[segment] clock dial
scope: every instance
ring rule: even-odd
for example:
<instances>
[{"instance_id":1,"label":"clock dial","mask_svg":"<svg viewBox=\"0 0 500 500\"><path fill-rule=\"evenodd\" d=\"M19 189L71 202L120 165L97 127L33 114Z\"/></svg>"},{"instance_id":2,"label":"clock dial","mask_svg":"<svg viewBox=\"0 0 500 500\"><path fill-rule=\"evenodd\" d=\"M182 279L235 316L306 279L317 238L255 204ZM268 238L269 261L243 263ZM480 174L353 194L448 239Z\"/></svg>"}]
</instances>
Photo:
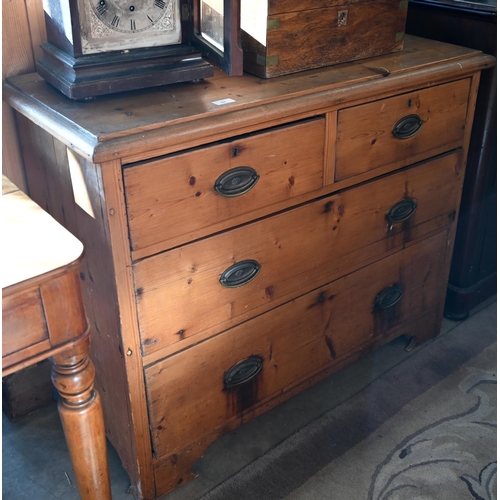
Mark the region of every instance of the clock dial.
<instances>
[{"instance_id":1,"label":"clock dial","mask_svg":"<svg viewBox=\"0 0 500 500\"><path fill-rule=\"evenodd\" d=\"M85 14L82 18L81 41L83 54L87 54L112 51L180 44L182 38L180 18L180 0L78 0L84 9Z\"/></svg>"},{"instance_id":2,"label":"clock dial","mask_svg":"<svg viewBox=\"0 0 500 500\"><path fill-rule=\"evenodd\" d=\"M91 4L94 12L100 21L101 21L112 30L124 33L138 33L150 30L162 20L171 10L170 2L163 0L91 0Z\"/></svg>"}]
</instances>

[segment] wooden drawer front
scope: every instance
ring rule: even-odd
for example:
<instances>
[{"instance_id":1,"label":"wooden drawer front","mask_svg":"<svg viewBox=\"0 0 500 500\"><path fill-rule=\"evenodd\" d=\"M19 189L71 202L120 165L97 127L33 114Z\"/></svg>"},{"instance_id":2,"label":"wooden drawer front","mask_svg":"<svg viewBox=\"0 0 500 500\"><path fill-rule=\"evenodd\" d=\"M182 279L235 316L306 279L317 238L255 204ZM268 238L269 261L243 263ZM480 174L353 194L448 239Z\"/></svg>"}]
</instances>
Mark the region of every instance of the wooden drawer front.
<instances>
[{"instance_id":1,"label":"wooden drawer front","mask_svg":"<svg viewBox=\"0 0 500 500\"><path fill-rule=\"evenodd\" d=\"M4 357L8 355L39 343L48 339L48 334L46 326L44 313L39 288L33 290L20 292L14 295L3 297L2 332L2 356ZM48 348L44 344L43 348Z\"/></svg>"},{"instance_id":2,"label":"wooden drawer front","mask_svg":"<svg viewBox=\"0 0 500 500\"><path fill-rule=\"evenodd\" d=\"M161 361L145 370L147 394L155 456L172 454L226 424L230 421L264 403L377 339L391 334L391 330L421 313L434 309L440 302L445 277L444 260L447 244L447 232L442 232L428 239L277 308L248 322ZM230 388L227 380L231 374L232 383L237 383L237 375L244 375L245 371L238 372L237 364L248 359L247 375L257 372L248 382ZM386 309L376 305L381 296L385 299Z\"/></svg>"},{"instance_id":3,"label":"wooden drawer front","mask_svg":"<svg viewBox=\"0 0 500 500\"><path fill-rule=\"evenodd\" d=\"M461 146L464 135L464 131L470 82L466 79L428 89L413 92L340 111L338 115L338 130L336 154L335 180L341 180L391 164L395 168L412 163ZM393 132L399 122L398 131ZM422 121L420 129L418 120Z\"/></svg>"},{"instance_id":4,"label":"wooden drawer front","mask_svg":"<svg viewBox=\"0 0 500 500\"><path fill-rule=\"evenodd\" d=\"M244 216L240 222L250 220L252 211L321 188L323 183L325 120L322 118L225 143L203 148L156 161L152 163L124 169L124 177L132 250L142 249L163 241L165 249L208 233L213 226L221 228L220 224L237 216ZM259 179L252 188L238 195L231 193L219 194L214 187L218 179L227 172L240 167L246 167L254 170ZM247 170L242 173L230 172L225 186L238 185L238 180L247 179L243 186L251 186L251 173Z\"/></svg>"},{"instance_id":5,"label":"wooden drawer front","mask_svg":"<svg viewBox=\"0 0 500 500\"><path fill-rule=\"evenodd\" d=\"M407 244L454 221L461 180L460 154L451 154L435 160L274 216L138 262L134 267L137 303L143 352L146 354L204 332L200 339L234 325L397 250ZM224 287L219 281L225 270L245 261L257 261L261 270L250 282L235 288ZM393 206L399 207L402 200L414 200L418 207L410 218L401 223L389 223L385 216ZM243 276L251 272L250 266L243 270Z\"/></svg>"}]
</instances>

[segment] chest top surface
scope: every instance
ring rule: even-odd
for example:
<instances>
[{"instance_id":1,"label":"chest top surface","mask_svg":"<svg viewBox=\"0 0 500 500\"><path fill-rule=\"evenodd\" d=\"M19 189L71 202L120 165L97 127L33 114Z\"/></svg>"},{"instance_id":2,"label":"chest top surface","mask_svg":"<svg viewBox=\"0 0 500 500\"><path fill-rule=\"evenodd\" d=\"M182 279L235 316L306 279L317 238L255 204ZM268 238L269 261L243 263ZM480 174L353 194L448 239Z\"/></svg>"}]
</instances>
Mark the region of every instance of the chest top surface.
<instances>
[{"instance_id":1,"label":"chest top surface","mask_svg":"<svg viewBox=\"0 0 500 500\"><path fill-rule=\"evenodd\" d=\"M200 138L212 136L222 127L236 127L246 123L257 127L277 117L293 116L302 111L324 110L326 104L345 104L360 98L368 85L372 93L404 90L410 76L413 84L429 85L433 78L444 79L444 73L458 77L494 65L494 58L475 50L407 35L405 39L404 51L267 80L246 74L240 77L230 77L220 72L208 80L173 85L97 98L88 102L72 101L53 88L35 73L11 78L4 86L4 99L17 110L79 152L97 163L136 154L142 150L152 150L175 142L180 145L187 134L197 134Z\"/></svg>"}]
</instances>

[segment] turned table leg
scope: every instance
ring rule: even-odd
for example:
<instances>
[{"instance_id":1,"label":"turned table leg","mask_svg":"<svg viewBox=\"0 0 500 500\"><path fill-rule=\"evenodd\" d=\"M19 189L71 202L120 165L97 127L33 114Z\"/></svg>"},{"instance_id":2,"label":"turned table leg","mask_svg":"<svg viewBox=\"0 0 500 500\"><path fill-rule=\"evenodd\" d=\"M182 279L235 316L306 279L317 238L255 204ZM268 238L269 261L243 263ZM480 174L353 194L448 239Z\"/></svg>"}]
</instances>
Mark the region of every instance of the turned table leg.
<instances>
[{"instance_id":1,"label":"turned table leg","mask_svg":"<svg viewBox=\"0 0 500 500\"><path fill-rule=\"evenodd\" d=\"M82 500L111 500L111 495L103 414L100 396L94 388L94 367L88 356L89 348L89 340L87 338L72 349L61 354L54 356L52 372L52 380L60 395L58 408L75 474L79 492Z\"/></svg>"}]
</instances>

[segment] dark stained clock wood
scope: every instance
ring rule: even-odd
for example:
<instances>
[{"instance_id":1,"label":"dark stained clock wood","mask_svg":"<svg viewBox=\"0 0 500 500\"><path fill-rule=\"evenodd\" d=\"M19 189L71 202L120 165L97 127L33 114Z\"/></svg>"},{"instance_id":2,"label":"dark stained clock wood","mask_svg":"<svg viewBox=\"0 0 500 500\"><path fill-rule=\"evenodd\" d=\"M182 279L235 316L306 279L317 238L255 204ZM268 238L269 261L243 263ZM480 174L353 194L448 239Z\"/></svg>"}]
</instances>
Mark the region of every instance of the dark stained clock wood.
<instances>
[{"instance_id":1,"label":"dark stained clock wood","mask_svg":"<svg viewBox=\"0 0 500 500\"><path fill-rule=\"evenodd\" d=\"M48 0L44 8L48 42L42 44L43 57L37 64L37 71L43 78L71 99L84 99L102 95L175 83L199 80L213 76L214 72L211 62L233 76L242 74L242 52L239 43L239 0L224 0L223 31L223 42L219 48L200 34L200 0L75 0Z\"/></svg>"}]
</instances>

